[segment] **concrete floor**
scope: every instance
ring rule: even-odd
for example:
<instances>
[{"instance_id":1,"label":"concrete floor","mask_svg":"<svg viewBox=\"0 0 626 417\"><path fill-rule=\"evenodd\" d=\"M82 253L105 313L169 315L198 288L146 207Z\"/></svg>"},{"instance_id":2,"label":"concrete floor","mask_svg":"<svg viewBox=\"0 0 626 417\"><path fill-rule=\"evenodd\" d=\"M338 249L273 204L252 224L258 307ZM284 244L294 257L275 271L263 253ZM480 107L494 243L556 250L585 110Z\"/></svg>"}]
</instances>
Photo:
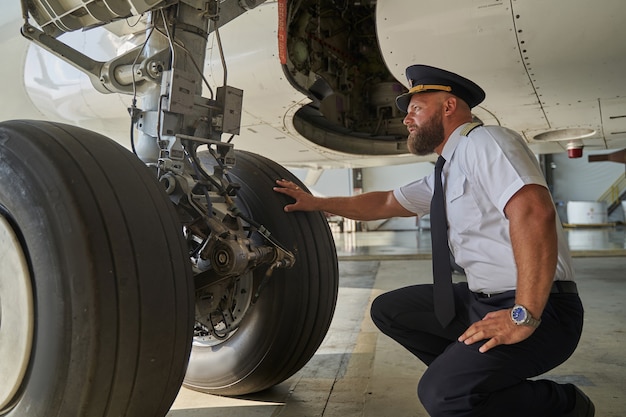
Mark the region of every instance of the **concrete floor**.
<instances>
[{"instance_id":1,"label":"concrete floor","mask_svg":"<svg viewBox=\"0 0 626 417\"><path fill-rule=\"evenodd\" d=\"M340 260L340 285L337 309L327 337L311 361L293 377L265 392L240 398L225 398L198 393L183 388L167 417L314 417L388 416L424 417L428 416L416 397L416 385L425 368L418 360L390 339L379 333L369 318L369 303L380 293L410 284L432 282L429 241L423 233L404 232L398 233L369 232L335 235ZM580 293L586 309L585 328L578 349L566 363L550 372L546 377L562 382L573 382L582 388L596 404L596 417L624 417L626 408L626 397L624 386L626 380L625 325L623 319L626 315L626 254L623 228L601 231L599 239L580 239L570 243L576 257L574 261Z\"/></svg>"}]
</instances>

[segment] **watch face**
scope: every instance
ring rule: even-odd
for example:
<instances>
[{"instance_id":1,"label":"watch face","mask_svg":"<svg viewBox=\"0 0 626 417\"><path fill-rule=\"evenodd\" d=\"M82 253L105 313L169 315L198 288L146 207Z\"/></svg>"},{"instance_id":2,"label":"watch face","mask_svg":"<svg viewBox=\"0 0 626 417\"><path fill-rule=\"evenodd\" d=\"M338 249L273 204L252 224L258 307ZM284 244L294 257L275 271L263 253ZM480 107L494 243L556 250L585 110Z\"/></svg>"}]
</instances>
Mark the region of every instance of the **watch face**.
<instances>
[{"instance_id":1,"label":"watch face","mask_svg":"<svg viewBox=\"0 0 626 417\"><path fill-rule=\"evenodd\" d=\"M519 306L517 306L512 310L511 314L512 318L515 322L520 323L524 322L526 318L526 312L524 308Z\"/></svg>"}]
</instances>

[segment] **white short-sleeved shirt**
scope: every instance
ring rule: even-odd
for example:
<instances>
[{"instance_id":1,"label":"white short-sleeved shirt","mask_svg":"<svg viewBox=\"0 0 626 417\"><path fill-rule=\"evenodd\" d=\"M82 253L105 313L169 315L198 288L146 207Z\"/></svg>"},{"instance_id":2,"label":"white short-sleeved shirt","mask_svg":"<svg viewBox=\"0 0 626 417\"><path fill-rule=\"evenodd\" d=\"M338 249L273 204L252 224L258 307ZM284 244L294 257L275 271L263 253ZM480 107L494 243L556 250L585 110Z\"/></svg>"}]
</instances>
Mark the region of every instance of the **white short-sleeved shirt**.
<instances>
[{"instance_id":1,"label":"white short-sleeved shirt","mask_svg":"<svg viewBox=\"0 0 626 417\"><path fill-rule=\"evenodd\" d=\"M504 208L511 197L526 184L537 184L547 186L536 158L518 134L508 129L496 126L477 127L467 136L462 136L461 132L466 125L462 125L451 134L441 154L446 160L443 170L443 180L449 229L449 244L457 264L465 269L470 290L485 293L496 293L516 289L517 272L509 232L509 223L504 213ZM394 196L403 207L421 216L429 213L434 184L433 174L394 190ZM558 260L555 280L573 280L573 271L569 248L558 220Z\"/></svg>"}]
</instances>

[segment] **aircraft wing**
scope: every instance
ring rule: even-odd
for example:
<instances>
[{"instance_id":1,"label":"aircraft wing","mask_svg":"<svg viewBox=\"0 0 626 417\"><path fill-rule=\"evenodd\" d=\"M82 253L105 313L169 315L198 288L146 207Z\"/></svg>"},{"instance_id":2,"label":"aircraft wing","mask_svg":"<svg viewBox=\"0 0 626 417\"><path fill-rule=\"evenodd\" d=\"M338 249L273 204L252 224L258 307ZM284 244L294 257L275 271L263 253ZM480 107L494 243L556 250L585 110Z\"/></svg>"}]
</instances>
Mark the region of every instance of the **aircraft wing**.
<instances>
[{"instance_id":1,"label":"aircraft wing","mask_svg":"<svg viewBox=\"0 0 626 417\"><path fill-rule=\"evenodd\" d=\"M287 165L316 168L343 166L357 167L404 163L427 159L408 155L404 143L406 135L401 113L395 108L394 97L404 90L404 69L415 62L443 67L474 80L488 92L485 102L475 109L475 115L487 124L499 124L521 132L535 153L565 152L569 148L610 149L626 147L626 26L620 22L626 11L626 2L609 0L598 3L566 0L546 2L538 0L518 1L481 0L423 1L410 7L400 0L345 2L291 2L268 1L220 28L229 84L244 90L241 133L234 141L239 148L254 151ZM82 73L19 37L21 18L18 1L9 3L0 26L3 37L0 46L6 61L0 70L0 80L5 99L0 105L0 118L42 118L64 121L101 132L127 145L130 126L127 110L130 97L96 92ZM66 34L59 38L87 54L104 60L141 43L143 26L139 18L129 18L122 33L103 28ZM205 75L215 85L222 83L224 74L215 39L210 38Z\"/></svg>"}]
</instances>

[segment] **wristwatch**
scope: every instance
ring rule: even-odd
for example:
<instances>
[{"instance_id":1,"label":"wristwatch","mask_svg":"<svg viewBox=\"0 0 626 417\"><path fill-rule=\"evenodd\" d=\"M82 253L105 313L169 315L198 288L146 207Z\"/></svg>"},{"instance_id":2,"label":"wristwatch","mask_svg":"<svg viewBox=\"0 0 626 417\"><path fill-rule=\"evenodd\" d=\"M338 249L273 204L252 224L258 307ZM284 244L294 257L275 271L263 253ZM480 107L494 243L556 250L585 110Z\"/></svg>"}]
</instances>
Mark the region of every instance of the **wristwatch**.
<instances>
[{"instance_id":1,"label":"wristwatch","mask_svg":"<svg viewBox=\"0 0 626 417\"><path fill-rule=\"evenodd\" d=\"M536 328L540 325L542 319L533 318L529 311L522 305L515 304L511 311L511 318L513 322L517 325L521 325L530 326Z\"/></svg>"}]
</instances>

